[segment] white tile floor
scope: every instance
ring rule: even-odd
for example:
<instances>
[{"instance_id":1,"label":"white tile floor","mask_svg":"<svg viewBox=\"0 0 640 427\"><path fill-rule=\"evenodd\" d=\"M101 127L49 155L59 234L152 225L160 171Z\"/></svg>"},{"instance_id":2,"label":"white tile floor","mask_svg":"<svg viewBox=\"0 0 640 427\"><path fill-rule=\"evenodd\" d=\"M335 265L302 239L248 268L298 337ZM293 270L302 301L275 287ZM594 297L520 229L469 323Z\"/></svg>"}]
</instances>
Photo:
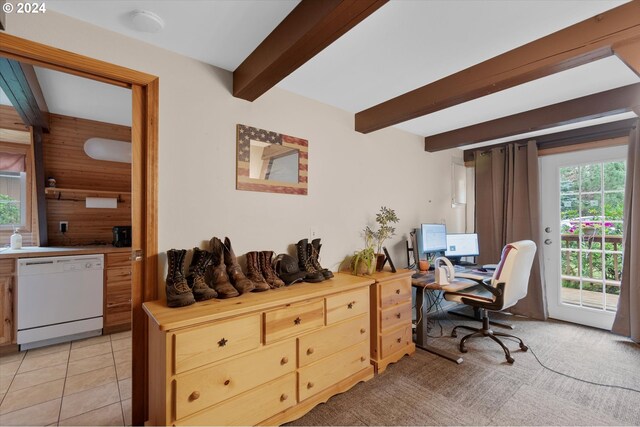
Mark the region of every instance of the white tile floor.
<instances>
[{"instance_id":1,"label":"white tile floor","mask_svg":"<svg viewBox=\"0 0 640 427\"><path fill-rule=\"evenodd\" d=\"M0 426L18 425L105 425L122 426L131 424L131 331L107 335L7 355L0 357Z\"/></svg>"}]
</instances>

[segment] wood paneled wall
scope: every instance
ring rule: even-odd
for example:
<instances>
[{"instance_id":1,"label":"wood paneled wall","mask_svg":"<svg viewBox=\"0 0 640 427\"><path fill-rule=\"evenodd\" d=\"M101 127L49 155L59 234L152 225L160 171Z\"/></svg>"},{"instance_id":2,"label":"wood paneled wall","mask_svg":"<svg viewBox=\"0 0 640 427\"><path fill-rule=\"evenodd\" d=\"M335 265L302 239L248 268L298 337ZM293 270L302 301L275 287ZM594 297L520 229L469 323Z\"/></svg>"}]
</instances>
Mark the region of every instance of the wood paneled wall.
<instances>
[{"instance_id":1,"label":"wood paneled wall","mask_svg":"<svg viewBox=\"0 0 640 427\"><path fill-rule=\"evenodd\" d=\"M97 137L123 141L131 141L131 128L123 126L59 115L50 114L50 134L44 134L44 155L45 177L55 177L57 188L63 188L131 192L131 164L96 160L86 155L84 151L84 144L87 139ZM83 194L63 192L59 200L55 197L47 199L47 215L49 246L86 245L100 243L112 243L112 227L118 225L131 225L131 195L121 194L117 209L86 209ZM69 221L68 231L63 235L59 230L59 221Z\"/></svg>"}]
</instances>

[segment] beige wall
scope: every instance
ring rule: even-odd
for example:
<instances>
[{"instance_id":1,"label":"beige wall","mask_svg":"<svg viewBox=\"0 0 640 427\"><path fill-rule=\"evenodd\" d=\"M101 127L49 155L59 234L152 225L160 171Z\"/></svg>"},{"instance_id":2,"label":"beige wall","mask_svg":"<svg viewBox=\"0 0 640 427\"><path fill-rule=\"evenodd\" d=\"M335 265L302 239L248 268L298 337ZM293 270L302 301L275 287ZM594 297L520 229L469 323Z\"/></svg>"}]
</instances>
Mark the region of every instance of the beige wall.
<instances>
[{"instance_id":1,"label":"beige wall","mask_svg":"<svg viewBox=\"0 0 640 427\"><path fill-rule=\"evenodd\" d=\"M465 208L452 209L450 201L450 165L452 156L461 157L459 150L431 154L423 151L423 138L395 129L386 129L367 135L353 131L354 114L275 88L253 103L231 97L231 73L49 11L45 15L27 16L13 14L7 16L8 33L159 76L160 82L159 225L159 248L162 253L171 248L190 248L204 243L213 236L230 236L238 254L256 250L286 251L289 245L308 235L311 227L316 227L323 241L322 260L324 266L335 270L341 258L362 246L361 229L371 223L381 204L395 209L401 220L396 238L386 244L399 267L405 265L404 239L411 228L422 222L445 220L450 231L463 232ZM237 122L306 139L309 143L309 196L297 196L235 191L235 126Z\"/></svg>"}]
</instances>

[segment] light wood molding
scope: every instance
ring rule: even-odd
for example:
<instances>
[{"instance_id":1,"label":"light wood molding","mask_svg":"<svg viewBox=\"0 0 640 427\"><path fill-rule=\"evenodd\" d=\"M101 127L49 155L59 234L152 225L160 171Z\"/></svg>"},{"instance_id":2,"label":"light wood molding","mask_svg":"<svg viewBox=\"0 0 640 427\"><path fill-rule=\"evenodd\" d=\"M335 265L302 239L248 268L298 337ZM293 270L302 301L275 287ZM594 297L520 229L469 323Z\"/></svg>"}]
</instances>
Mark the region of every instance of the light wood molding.
<instances>
[{"instance_id":1,"label":"light wood molding","mask_svg":"<svg viewBox=\"0 0 640 427\"><path fill-rule=\"evenodd\" d=\"M302 0L291 12L238 67L233 74L233 95L252 102L271 88L386 3L389 0Z\"/></svg>"},{"instance_id":2,"label":"light wood molding","mask_svg":"<svg viewBox=\"0 0 640 427\"><path fill-rule=\"evenodd\" d=\"M625 137L620 137L596 141L587 142L579 144L559 146L540 149L538 151L538 156L542 156L572 152L593 149L613 147L628 144L629 139L626 135Z\"/></svg>"},{"instance_id":3,"label":"light wood molding","mask_svg":"<svg viewBox=\"0 0 640 427\"><path fill-rule=\"evenodd\" d=\"M6 142L13 143L31 145L31 136L30 132L25 131L21 131L9 129L0 128L0 142Z\"/></svg>"},{"instance_id":4,"label":"light wood molding","mask_svg":"<svg viewBox=\"0 0 640 427\"><path fill-rule=\"evenodd\" d=\"M640 1L636 0L625 4L473 66L357 113L355 117L355 128L357 132L368 133L506 89L565 70L613 55L612 46L640 37Z\"/></svg>"},{"instance_id":5,"label":"light wood molding","mask_svg":"<svg viewBox=\"0 0 640 427\"><path fill-rule=\"evenodd\" d=\"M32 67L27 64L24 69L20 62L10 59L0 57L0 85L26 126L40 127L47 131L49 127L47 111L41 111L40 105L44 103L42 92ZM37 93L42 98L38 100L36 95Z\"/></svg>"},{"instance_id":6,"label":"light wood molding","mask_svg":"<svg viewBox=\"0 0 640 427\"><path fill-rule=\"evenodd\" d=\"M133 88L132 150L134 154L134 163L132 169L132 213L133 249L141 251L141 260L133 262L132 285L132 312L133 320L132 329L133 353L132 380L132 425L143 425L147 417L147 351L146 320L142 311L142 301L157 299L158 281L157 259L158 255L157 238L158 231L157 212L158 100L159 84L158 77L144 73L0 32L0 55L20 62L44 67L124 87Z\"/></svg>"},{"instance_id":7,"label":"light wood molding","mask_svg":"<svg viewBox=\"0 0 640 427\"><path fill-rule=\"evenodd\" d=\"M425 150L431 152L444 150L495 139L549 128L630 111L640 104L640 83L638 83L551 105L509 116L426 137L425 142Z\"/></svg>"}]
</instances>

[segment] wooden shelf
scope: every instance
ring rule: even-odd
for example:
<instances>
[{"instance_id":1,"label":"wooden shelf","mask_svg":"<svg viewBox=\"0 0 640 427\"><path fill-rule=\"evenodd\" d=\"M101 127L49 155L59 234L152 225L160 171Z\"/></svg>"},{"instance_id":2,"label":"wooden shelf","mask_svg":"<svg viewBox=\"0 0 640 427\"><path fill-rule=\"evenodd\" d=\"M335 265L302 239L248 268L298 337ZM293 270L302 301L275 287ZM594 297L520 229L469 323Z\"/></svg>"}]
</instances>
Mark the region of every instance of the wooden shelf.
<instances>
[{"instance_id":1,"label":"wooden shelf","mask_svg":"<svg viewBox=\"0 0 640 427\"><path fill-rule=\"evenodd\" d=\"M65 188L55 187L45 187L45 195L50 196L49 199L67 200L62 198L63 193L77 195L82 198L91 197L113 197L118 198L119 202L121 200L121 196L130 196L132 192L122 191L110 191L104 190L82 189Z\"/></svg>"}]
</instances>

